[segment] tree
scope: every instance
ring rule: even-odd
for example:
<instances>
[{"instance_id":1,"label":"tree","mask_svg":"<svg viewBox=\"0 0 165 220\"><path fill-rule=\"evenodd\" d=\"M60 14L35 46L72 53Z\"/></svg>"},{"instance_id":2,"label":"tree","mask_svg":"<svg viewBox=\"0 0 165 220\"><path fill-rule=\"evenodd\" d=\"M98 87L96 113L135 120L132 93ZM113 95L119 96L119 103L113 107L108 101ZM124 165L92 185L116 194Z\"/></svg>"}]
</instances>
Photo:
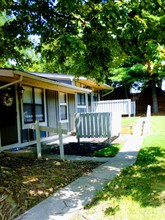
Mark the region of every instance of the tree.
<instances>
[{"instance_id":1,"label":"tree","mask_svg":"<svg viewBox=\"0 0 165 220\"><path fill-rule=\"evenodd\" d=\"M115 59L119 61L119 53L121 59L122 52L118 43L114 36L115 31L113 31L116 22L120 15L117 11L117 16L112 12L116 10L116 5L111 1L104 3L101 1L94 1L72 0L66 1L62 0L56 1L25 1L7 1L3 0L1 4L1 13L5 14L6 21L1 28L5 40L8 48L7 52L5 57L5 52L1 53L3 57L12 59L16 57L18 58L16 63L21 60L22 56L15 47L22 49L33 45L28 38L30 34L35 34L39 35L41 40L39 45L35 47L36 50L41 52L43 57L47 62L51 62L56 70L58 66L61 71L68 69L77 76L79 74L87 76L95 77L103 81L109 73L108 69L112 64Z\"/></svg>"},{"instance_id":2,"label":"tree","mask_svg":"<svg viewBox=\"0 0 165 220\"><path fill-rule=\"evenodd\" d=\"M107 78L114 77L114 73L119 73L116 69L122 70L127 69L122 74L121 78L128 87L128 77L130 81L140 80L148 81L153 84L153 92L156 84L164 77L163 66L164 55L163 54L165 38L164 32L165 22L165 14L164 16L165 6L164 1L160 0L146 0L142 1L138 0L62 0L55 1L51 0L46 1L28 0L17 1L7 0L3 0L0 4L0 15L3 21L1 25L1 34L2 40L0 44L1 56L1 63L9 59L16 59L16 64L24 67L25 60L28 60L28 69L32 59L26 53L22 54L20 51L30 48L35 50L36 54L40 54L44 70L48 70L52 72L59 72L71 73L77 76L82 75L95 78L99 81L105 81ZM40 36L40 40L38 44L33 43L28 36L35 35ZM130 72L138 65L142 67L142 72ZM153 111L157 111L155 103L154 106Z\"/></svg>"},{"instance_id":3,"label":"tree","mask_svg":"<svg viewBox=\"0 0 165 220\"><path fill-rule=\"evenodd\" d=\"M163 3L161 1L157 1L147 2L149 3L144 5L138 1L134 2L134 3L131 7L127 7L128 18L125 24L125 28L123 27L120 35L118 35L118 39L124 51L127 51L128 58L123 65L118 67L114 72L114 78L121 81L125 82L126 86L129 87L133 84L134 81L139 81L144 83L142 84L150 85L152 88L151 97L152 95L152 112L154 113L158 112L158 105L156 91L156 85L160 84L165 75L165 68L164 63L165 59L164 46L164 42L163 27L165 26L164 5L161 7Z\"/></svg>"}]
</instances>

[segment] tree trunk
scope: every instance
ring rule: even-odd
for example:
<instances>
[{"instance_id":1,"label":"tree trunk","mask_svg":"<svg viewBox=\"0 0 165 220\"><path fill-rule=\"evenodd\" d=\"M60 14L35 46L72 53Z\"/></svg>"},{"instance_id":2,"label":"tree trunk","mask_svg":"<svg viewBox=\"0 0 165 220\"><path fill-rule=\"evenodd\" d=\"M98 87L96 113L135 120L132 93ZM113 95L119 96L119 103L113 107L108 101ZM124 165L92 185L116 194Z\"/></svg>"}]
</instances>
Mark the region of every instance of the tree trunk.
<instances>
[{"instance_id":1,"label":"tree trunk","mask_svg":"<svg viewBox=\"0 0 165 220\"><path fill-rule=\"evenodd\" d=\"M129 99L130 97L129 90L125 83L123 84L124 86L124 91L126 99Z\"/></svg>"},{"instance_id":2,"label":"tree trunk","mask_svg":"<svg viewBox=\"0 0 165 220\"><path fill-rule=\"evenodd\" d=\"M152 103L152 113L158 113L158 100L156 90L156 86L154 81L151 81L151 89Z\"/></svg>"},{"instance_id":3,"label":"tree trunk","mask_svg":"<svg viewBox=\"0 0 165 220\"><path fill-rule=\"evenodd\" d=\"M145 63L149 66L148 67L147 69L150 76L151 77L153 78L150 80L151 89L152 107L151 105L152 113L158 113L158 100L156 90L156 83L154 79L154 74L152 72L152 68L151 63L149 60Z\"/></svg>"}]
</instances>

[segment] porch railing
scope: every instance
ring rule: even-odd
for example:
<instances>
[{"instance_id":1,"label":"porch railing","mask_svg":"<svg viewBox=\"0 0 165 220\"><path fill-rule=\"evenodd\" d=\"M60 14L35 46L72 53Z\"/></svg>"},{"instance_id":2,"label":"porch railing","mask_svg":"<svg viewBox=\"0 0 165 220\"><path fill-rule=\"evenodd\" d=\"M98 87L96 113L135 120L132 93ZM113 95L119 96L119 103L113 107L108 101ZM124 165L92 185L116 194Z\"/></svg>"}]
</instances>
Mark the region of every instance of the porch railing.
<instances>
[{"instance_id":1,"label":"porch railing","mask_svg":"<svg viewBox=\"0 0 165 220\"><path fill-rule=\"evenodd\" d=\"M39 158L43 157L41 155L41 144L40 131L42 131L51 132L59 135L59 139L60 155L60 159L64 159L64 155L63 140L62 134L67 134L68 132L68 131L61 128L61 124L59 121L58 128L53 128L45 126L40 126L38 121L35 121L37 122L33 125L35 126L32 128L36 130L36 134L37 148L37 157Z\"/></svg>"},{"instance_id":2,"label":"porch railing","mask_svg":"<svg viewBox=\"0 0 165 220\"><path fill-rule=\"evenodd\" d=\"M126 115L130 116L132 113L135 117L136 112L136 108L135 101L131 102L131 100L129 99L123 99L121 100L114 100L102 101L98 101L92 102L92 112L118 112L122 114L120 115Z\"/></svg>"},{"instance_id":3,"label":"porch railing","mask_svg":"<svg viewBox=\"0 0 165 220\"><path fill-rule=\"evenodd\" d=\"M31 124L31 126L30 128L36 131L36 140L24 143L18 143L10 145L5 146L1 146L0 148L0 152L2 152L6 150L11 150L9 149L20 147L18 148L28 147L28 146L36 144L37 148L37 157L40 158L42 157L42 151L41 142L46 142L47 140L47 138L41 138L40 135L40 131L43 131L50 132L54 133L58 135L60 151L60 159L64 159L63 139L63 134L68 134L68 131L61 128L61 124L59 121L58 128L54 128L45 126L40 126L39 122L37 120L36 123Z\"/></svg>"},{"instance_id":4,"label":"porch railing","mask_svg":"<svg viewBox=\"0 0 165 220\"><path fill-rule=\"evenodd\" d=\"M112 136L119 135L119 134L121 130L121 115L120 113L106 112L100 112L96 113L79 113L75 114L75 119L76 135L79 143L81 137L82 138L95 138L104 137L108 138L108 142L110 143L110 139Z\"/></svg>"}]
</instances>

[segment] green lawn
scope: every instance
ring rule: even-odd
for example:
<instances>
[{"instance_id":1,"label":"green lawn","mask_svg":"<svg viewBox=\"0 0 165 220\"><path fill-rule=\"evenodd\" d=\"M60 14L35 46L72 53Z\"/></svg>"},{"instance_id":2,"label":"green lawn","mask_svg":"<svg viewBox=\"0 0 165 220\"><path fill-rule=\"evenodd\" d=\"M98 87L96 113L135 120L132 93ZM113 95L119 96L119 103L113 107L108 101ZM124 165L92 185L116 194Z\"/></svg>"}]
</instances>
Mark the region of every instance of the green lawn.
<instances>
[{"instance_id":1,"label":"green lawn","mask_svg":"<svg viewBox=\"0 0 165 220\"><path fill-rule=\"evenodd\" d=\"M122 117L122 121L120 122L122 122L122 126L129 124L134 125L135 125L135 124L140 117Z\"/></svg>"},{"instance_id":2,"label":"green lawn","mask_svg":"<svg viewBox=\"0 0 165 220\"><path fill-rule=\"evenodd\" d=\"M93 153L93 156L100 157L113 157L118 153L122 146L121 144L115 144L108 146L100 150Z\"/></svg>"},{"instance_id":3,"label":"green lawn","mask_svg":"<svg viewBox=\"0 0 165 220\"><path fill-rule=\"evenodd\" d=\"M165 116L154 116L151 118L152 124L152 133L148 135L144 138L143 145L138 155L137 160L135 164L123 170L123 172L112 181L108 183L104 190L98 193L91 203L85 207L84 214L82 215L86 216L86 219L91 219L91 217L96 220L104 220L102 219L115 220L164 220L165 218L165 150ZM77 220L82 218L76 217Z\"/></svg>"}]
</instances>

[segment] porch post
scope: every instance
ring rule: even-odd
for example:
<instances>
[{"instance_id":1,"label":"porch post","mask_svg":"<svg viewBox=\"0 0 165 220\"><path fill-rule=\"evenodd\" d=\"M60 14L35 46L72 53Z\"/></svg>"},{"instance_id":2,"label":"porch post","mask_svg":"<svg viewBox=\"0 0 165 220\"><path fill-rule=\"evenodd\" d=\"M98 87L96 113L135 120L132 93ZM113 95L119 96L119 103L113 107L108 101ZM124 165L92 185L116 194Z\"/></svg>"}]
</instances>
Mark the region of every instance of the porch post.
<instances>
[{"instance_id":1,"label":"porch post","mask_svg":"<svg viewBox=\"0 0 165 220\"><path fill-rule=\"evenodd\" d=\"M42 158L41 153L41 148L40 135L39 122L40 121L36 121L35 126L36 130L36 134L37 148L37 158L40 159Z\"/></svg>"},{"instance_id":2,"label":"porch post","mask_svg":"<svg viewBox=\"0 0 165 220\"><path fill-rule=\"evenodd\" d=\"M64 159L64 150L63 146L62 133L61 126L61 122L59 122L58 130L59 134L59 139L60 153L60 159Z\"/></svg>"}]
</instances>

